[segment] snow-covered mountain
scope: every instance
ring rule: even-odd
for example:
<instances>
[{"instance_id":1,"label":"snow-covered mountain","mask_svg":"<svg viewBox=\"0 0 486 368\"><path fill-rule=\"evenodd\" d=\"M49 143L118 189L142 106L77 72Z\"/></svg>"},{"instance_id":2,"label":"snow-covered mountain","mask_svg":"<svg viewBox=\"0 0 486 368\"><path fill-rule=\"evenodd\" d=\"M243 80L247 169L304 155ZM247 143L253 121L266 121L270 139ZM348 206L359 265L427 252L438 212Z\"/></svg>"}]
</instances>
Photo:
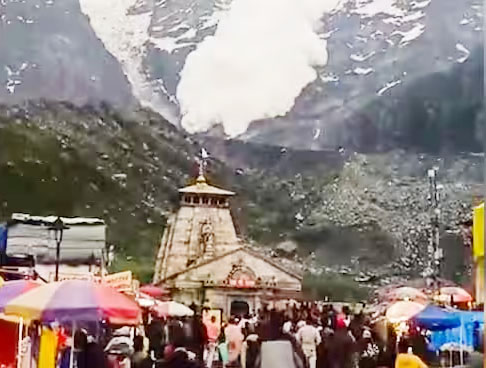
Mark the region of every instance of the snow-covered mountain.
<instances>
[{"instance_id":1,"label":"snow-covered mountain","mask_svg":"<svg viewBox=\"0 0 486 368\"><path fill-rule=\"evenodd\" d=\"M482 46L482 1L478 0L222 0L102 0L20 0L0 0L0 101L15 102L28 98L66 99L79 103L102 100L124 105L130 100L130 92L141 103L154 109L191 132L205 131L215 124L221 124L227 134L245 139L316 149L336 144L342 122L375 100L383 98L432 73L446 71L469 62L468 57Z\"/></svg>"},{"instance_id":2,"label":"snow-covered mountain","mask_svg":"<svg viewBox=\"0 0 486 368\"><path fill-rule=\"evenodd\" d=\"M77 0L0 0L0 102L19 103L29 99L65 100L78 104L105 101L118 107L124 107L135 103L129 84L117 60L107 52L91 27L87 18L82 14Z\"/></svg>"}]
</instances>

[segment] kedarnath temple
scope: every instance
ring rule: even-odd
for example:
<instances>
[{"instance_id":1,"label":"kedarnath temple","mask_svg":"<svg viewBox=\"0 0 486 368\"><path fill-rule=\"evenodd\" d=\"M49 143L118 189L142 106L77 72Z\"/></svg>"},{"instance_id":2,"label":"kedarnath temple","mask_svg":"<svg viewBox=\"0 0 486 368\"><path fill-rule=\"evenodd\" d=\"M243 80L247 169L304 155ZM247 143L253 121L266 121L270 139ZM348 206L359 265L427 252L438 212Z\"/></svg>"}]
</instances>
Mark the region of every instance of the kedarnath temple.
<instances>
[{"instance_id":1,"label":"kedarnath temple","mask_svg":"<svg viewBox=\"0 0 486 368\"><path fill-rule=\"evenodd\" d=\"M230 200L236 193L209 185L201 169L200 174L194 185L180 189L180 209L169 217L157 257L154 278L154 283L163 285L170 290L173 299L186 304L206 305L212 308L220 308L225 313L251 313L261 308L266 304L277 300L293 298L300 294L302 275L290 270L275 259L265 256L238 238L230 211Z\"/></svg>"}]
</instances>

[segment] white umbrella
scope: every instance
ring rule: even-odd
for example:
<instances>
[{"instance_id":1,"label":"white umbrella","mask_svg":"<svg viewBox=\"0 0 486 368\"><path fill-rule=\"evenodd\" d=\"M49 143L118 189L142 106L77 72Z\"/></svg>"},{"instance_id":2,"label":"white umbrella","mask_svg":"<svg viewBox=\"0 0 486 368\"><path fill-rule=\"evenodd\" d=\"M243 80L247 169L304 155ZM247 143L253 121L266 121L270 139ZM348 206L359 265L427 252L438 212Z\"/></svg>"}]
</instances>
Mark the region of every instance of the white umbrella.
<instances>
[{"instance_id":1,"label":"white umbrella","mask_svg":"<svg viewBox=\"0 0 486 368\"><path fill-rule=\"evenodd\" d=\"M150 309L160 317L185 317L194 315L194 311L188 307L183 304L172 301L168 301L164 302L159 302Z\"/></svg>"},{"instance_id":2,"label":"white umbrella","mask_svg":"<svg viewBox=\"0 0 486 368\"><path fill-rule=\"evenodd\" d=\"M458 343L445 343L447 344L443 344L440 348L441 351L461 351L472 352L473 350L472 348L466 345Z\"/></svg>"},{"instance_id":3,"label":"white umbrella","mask_svg":"<svg viewBox=\"0 0 486 368\"><path fill-rule=\"evenodd\" d=\"M156 299L146 294L140 293L139 297L137 298L136 299L136 300L140 307L145 308L149 308L154 306L159 303L158 302Z\"/></svg>"},{"instance_id":4,"label":"white umbrella","mask_svg":"<svg viewBox=\"0 0 486 368\"><path fill-rule=\"evenodd\" d=\"M410 301L400 301L395 303L388 308L386 312L386 317L390 323L397 323L406 322L414 316L422 311L427 305Z\"/></svg>"}]
</instances>

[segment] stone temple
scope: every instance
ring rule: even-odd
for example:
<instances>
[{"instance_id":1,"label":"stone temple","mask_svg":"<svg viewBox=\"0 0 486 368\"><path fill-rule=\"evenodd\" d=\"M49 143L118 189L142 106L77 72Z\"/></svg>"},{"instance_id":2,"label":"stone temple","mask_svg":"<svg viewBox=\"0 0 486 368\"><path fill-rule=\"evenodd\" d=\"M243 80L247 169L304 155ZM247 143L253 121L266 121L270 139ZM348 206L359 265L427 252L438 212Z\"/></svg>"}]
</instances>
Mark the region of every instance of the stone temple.
<instances>
[{"instance_id":1,"label":"stone temple","mask_svg":"<svg viewBox=\"0 0 486 368\"><path fill-rule=\"evenodd\" d=\"M268 304L279 300L293 298L300 295L302 276L298 271L293 271L274 258L267 257L238 238L230 209L230 200L236 193L209 185L202 170L195 183L179 190L180 204L178 211L171 215L167 222L156 261L154 283L162 285L171 291L173 299L188 305L193 304L222 309L225 314L234 314L253 313Z\"/></svg>"}]
</instances>

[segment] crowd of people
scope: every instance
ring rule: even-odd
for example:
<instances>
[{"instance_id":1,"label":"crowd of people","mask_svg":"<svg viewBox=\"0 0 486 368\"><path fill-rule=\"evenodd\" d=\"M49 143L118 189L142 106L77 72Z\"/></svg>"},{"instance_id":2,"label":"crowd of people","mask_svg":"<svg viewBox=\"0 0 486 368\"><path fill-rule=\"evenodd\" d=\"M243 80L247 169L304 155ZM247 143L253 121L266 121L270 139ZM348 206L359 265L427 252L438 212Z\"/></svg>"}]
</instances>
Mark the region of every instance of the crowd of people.
<instances>
[{"instance_id":1,"label":"crowd of people","mask_svg":"<svg viewBox=\"0 0 486 368\"><path fill-rule=\"evenodd\" d=\"M143 327L136 331L127 329L121 334L115 330L105 337L107 344L99 343L104 349L97 348L96 343L83 332L77 332L74 340L74 368L376 368L380 367L399 368L427 368L425 361L430 361L426 347L426 335L418 333L399 339L390 325L384 337L377 329L370 317L361 312L353 313L346 307L339 308L329 305L317 309L312 303L298 308L292 307L281 310L265 310L252 315L231 316L227 321L221 323L213 316L208 320L197 314L193 317L157 319L146 316ZM70 351L66 349L60 367L69 368Z\"/></svg>"},{"instance_id":2,"label":"crowd of people","mask_svg":"<svg viewBox=\"0 0 486 368\"><path fill-rule=\"evenodd\" d=\"M391 367L424 368L423 358L416 355L410 350L416 341L402 341L401 346L406 345L403 357L397 354L396 336L391 328L388 332L386 340L377 335L369 318L363 313L354 314L346 307L338 309L329 304L320 309L312 303L298 308L292 307L280 311L270 310L260 311L254 315L232 316L218 328L214 328L214 323L203 323L201 318L153 320L146 324L146 335L149 339L146 359L140 359L141 355L132 360L134 368L145 368L148 359L160 367L217 368L222 367L261 368L270 367L287 368L360 368ZM410 365L413 360L416 364Z\"/></svg>"}]
</instances>

